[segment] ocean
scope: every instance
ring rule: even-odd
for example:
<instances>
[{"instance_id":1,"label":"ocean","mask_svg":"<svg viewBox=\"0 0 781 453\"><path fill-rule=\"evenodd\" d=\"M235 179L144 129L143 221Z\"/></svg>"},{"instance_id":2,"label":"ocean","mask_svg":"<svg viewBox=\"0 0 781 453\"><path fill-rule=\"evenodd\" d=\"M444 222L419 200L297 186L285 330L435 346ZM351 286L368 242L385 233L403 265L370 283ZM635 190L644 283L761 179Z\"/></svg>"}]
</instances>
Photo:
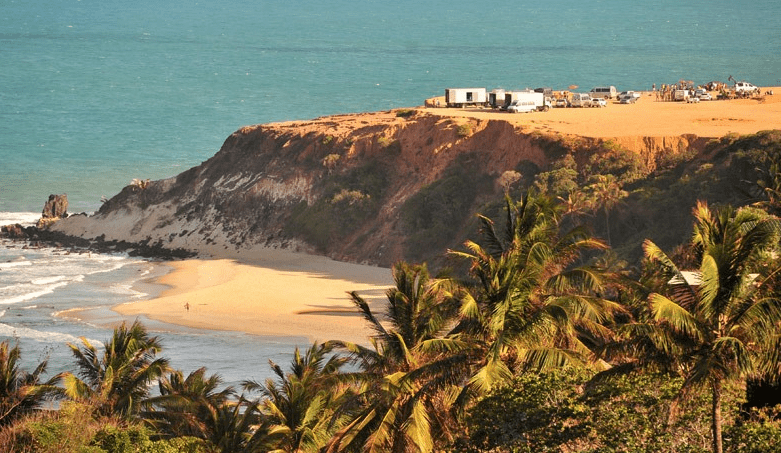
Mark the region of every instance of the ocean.
<instances>
[{"instance_id":1,"label":"ocean","mask_svg":"<svg viewBox=\"0 0 781 453\"><path fill-rule=\"evenodd\" d=\"M575 85L585 92L594 86L614 85L620 90L642 90L683 79L703 83L734 78L762 86L781 85L781 22L777 0L756 0L741 4L724 1L553 0L548 2L436 0L429 1L265 0L134 1L102 0L4 0L0 5L0 224L36 219L49 195L67 193L70 213L92 212L132 180L169 178L213 156L230 133L245 125L422 105L425 98L443 94L447 87L523 88L544 86L560 89ZM156 263L120 255L70 254L54 249L26 249L4 242L0 249L0 339L18 340L28 364L49 356L51 373L74 368L67 343L79 342L78 336L101 342L110 337L110 329L56 314L75 308L90 308L105 322L120 320L110 306L156 295L161 289L145 282L165 269ZM231 382L269 377L268 359L286 365L295 346L307 347L305 339L254 337L236 333L195 331L145 320L149 328L163 339L165 356L187 373L203 365Z\"/></svg>"}]
</instances>

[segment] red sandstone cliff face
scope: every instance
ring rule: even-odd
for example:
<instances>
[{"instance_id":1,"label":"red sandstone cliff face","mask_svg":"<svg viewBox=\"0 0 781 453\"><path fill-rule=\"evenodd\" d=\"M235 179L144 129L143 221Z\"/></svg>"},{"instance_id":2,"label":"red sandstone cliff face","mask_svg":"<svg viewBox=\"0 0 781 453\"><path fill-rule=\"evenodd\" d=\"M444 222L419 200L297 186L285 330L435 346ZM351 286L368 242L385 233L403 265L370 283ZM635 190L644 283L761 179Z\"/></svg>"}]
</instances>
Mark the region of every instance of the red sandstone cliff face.
<instances>
[{"instance_id":1,"label":"red sandstone cliff face","mask_svg":"<svg viewBox=\"0 0 781 453\"><path fill-rule=\"evenodd\" d=\"M407 117L388 112L328 117L306 122L272 124L244 127L227 138L219 152L201 165L170 179L151 182L147 187L128 186L92 216L77 216L64 220L52 228L75 236L155 243L165 246L221 254L239 253L258 247L285 247L326 255L332 258L388 266L399 259L427 259L449 247L455 247L473 230L475 212L487 203L500 200L508 181L527 185L554 160L570 152L580 164L588 161L592 154L605 151L605 140L526 131L506 121L434 116L420 110ZM616 139L606 147L621 147L641 155L649 169L676 155L697 153L704 148L706 140L691 135L678 137L644 137Z\"/></svg>"}]
</instances>

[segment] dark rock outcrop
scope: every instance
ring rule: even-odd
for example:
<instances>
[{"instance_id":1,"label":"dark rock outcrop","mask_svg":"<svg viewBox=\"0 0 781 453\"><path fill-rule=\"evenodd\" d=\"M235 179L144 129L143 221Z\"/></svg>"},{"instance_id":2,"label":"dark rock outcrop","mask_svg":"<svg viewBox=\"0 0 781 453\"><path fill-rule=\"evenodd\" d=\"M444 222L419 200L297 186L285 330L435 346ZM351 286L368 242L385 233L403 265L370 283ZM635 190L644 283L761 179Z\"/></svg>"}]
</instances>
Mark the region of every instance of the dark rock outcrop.
<instances>
[{"instance_id":1,"label":"dark rock outcrop","mask_svg":"<svg viewBox=\"0 0 781 453\"><path fill-rule=\"evenodd\" d=\"M23 239L27 238L25 231L23 226L19 224L13 224L11 225L5 225L0 227L0 236L5 237L11 239Z\"/></svg>"},{"instance_id":2,"label":"dark rock outcrop","mask_svg":"<svg viewBox=\"0 0 781 453\"><path fill-rule=\"evenodd\" d=\"M67 213L68 203L67 194L63 194L59 195L51 194L46 202L42 211L41 219L50 219L63 218L67 217Z\"/></svg>"}]
</instances>

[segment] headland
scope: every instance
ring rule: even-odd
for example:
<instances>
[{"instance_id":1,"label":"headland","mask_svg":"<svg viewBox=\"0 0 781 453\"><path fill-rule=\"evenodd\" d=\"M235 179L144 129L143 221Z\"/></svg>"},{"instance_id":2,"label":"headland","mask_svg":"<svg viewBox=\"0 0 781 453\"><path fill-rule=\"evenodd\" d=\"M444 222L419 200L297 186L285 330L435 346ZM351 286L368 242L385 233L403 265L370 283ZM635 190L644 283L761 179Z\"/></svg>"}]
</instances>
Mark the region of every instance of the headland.
<instances>
[{"instance_id":1,"label":"headland","mask_svg":"<svg viewBox=\"0 0 781 453\"><path fill-rule=\"evenodd\" d=\"M174 270L160 281L172 287L156 299L120 305L115 310L129 317L143 314L157 320L199 328L234 330L261 335L303 336L313 340L341 339L362 342L371 333L345 293L355 290L379 305L392 282L389 266L398 260L419 261L427 258L423 245L442 250L459 243L474 225L460 217L455 228L420 238L410 231L416 212L414 202L421 192L456 174L458 183L476 187L461 194L468 200L458 209L469 212L504 192L501 180L511 170L523 175L519 168L543 169L559 156L571 152L578 162L588 162L606 143L641 156L650 172L672 157L687 155L708 159L708 145L722 137L781 128L781 88L763 88L777 93L754 99L717 100L691 103L657 101L652 93L644 93L636 104L610 103L604 108L564 108L541 112L515 114L480 108L413 108L244 127L228 138L219 153L201 165L169 179L138 187L128 186L93 216L75 215L56 223L53 230L85 239L122 240L197 252L201 258L170 262ZM441 205L427 210L448 209Z\"/></svg>"}]
</instances>

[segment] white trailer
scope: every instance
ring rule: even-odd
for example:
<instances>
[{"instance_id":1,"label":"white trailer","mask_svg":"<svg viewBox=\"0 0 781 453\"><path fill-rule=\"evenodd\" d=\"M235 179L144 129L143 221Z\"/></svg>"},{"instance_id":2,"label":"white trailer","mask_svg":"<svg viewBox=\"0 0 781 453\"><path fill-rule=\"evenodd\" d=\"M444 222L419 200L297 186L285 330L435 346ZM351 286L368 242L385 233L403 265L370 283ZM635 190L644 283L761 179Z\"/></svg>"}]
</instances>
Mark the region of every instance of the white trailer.
<instances>
[{"instance_id":1,"label":"white trailer","mask_svg":"<svg viewBox=\"0 0 781 453\"><path fill-rule=\"evenodd\" d=\"M534 91L527 89L526 90L522 90L508 91L505 93L504 108L508 107L515 101L523 98L528 94Z\"/></svg>"},{"instance_id":2,"label":"white trailer","mask_svg":"<svg viewBox=\"0 0 781 453\"><path fill-rule=\"evenodd\" d=\"M525 91L512 92L513 99L507 109L507 111L517 113L521 112L546 111L550 108L550 101L546 99L545 94L541 92Z\"/></svg>"},{"instance_id":3,"label":"white trailer","mask_svg":"<svg viewBox=\"0 0 781 453\"><path fill-rule=\"evenodd\" d=\"M447 107L461 107L469 105L483 105L487 103L487 93L485 88L449 88L445 90L445 100Z\"/></svg>"},{"instance_id":4,"label":"white trailer","mask_svg":"<svg viewBox=\"0 0 781 453\"><path fill-rule=\"evenodd\" d=\"M493 108L500 108L505 106L505 95L506 91L503 89L495 89L488 93L488 101L489 105Z\"/></svg>"}]
</instances>

